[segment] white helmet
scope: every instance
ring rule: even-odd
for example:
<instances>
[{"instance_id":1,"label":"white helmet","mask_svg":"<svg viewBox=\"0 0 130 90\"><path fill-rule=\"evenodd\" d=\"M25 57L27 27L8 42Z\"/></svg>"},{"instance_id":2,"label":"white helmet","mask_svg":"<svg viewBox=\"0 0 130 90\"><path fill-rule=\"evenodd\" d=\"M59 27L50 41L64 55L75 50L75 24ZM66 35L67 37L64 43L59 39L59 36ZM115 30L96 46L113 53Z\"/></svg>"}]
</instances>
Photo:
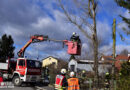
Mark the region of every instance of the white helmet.
<instances>
[{"instance_id":1,"label":"white helmet","mask_svg":"<svg viewBox=\"0 0 130 90\"><path fill-rule=\"evenodd\" d=\"M73 35L76 35L75 31L74 33L73 31Z\"/></svg>"},{"instance_id":2,"label":"white helmet","mask_svg":"<svg viewBox=\"0 0 130 90\"><path fill-rule=\"evenodd\" d=\"M61 69L61 73L64 74L66 74L66 69Z\"/></svg>"},{"instance_id":3,"label":"white helmet","mask_svg":"<svg viewBox=\"0 0 130 90\"><path fill-rule=\"evenodd\" d=\"M70 77L74 77L75 73L73 71L71 72L70 73Z\"/></svg>"}]
</instances>

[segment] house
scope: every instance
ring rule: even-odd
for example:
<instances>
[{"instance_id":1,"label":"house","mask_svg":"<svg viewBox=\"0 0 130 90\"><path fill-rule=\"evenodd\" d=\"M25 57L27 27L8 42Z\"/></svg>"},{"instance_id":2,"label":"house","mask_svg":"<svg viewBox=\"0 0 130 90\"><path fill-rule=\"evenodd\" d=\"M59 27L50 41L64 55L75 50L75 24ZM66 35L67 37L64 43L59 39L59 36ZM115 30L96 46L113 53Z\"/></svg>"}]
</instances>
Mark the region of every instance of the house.
<instances>
[{"instance_id":1,"label":"house","mask_svg":"<svg viewBox=\"0 0 130 90\"><path fill-rule=\"evenodd\" d=\"M117 55L116 58L115 66L119 71L121 68L121 64L124 62L128 61L128 56L124 55Z\"/></svg>"},{"instance_id":2,"label":"house","mask_svg":"<svg viewBox=\"0 0 130 90\"><path fill-rule=\"evenodd\" d=\"M101 56L100 60L103 61L107 61L112 62L113 61L112 57L113 59L113 56Z\"/></svg>"},{"instance_id":3,"label":"house","mask_svg":"<svg viewBox=\"0 0 130 90\"><path fill-rule=\"evenodd\" d=\"M68 62L66 62L66 61L59 58L55 58L55 57L50 56L48 57L43 59L42 62L42 67L45 67L50 65L54 65L55 69L56 69L59 68L57 69L66 68L67 70L68 66Z\"/></svg>"},{"instance_id":4,"label":"house","mask_svg":"<svg viewBox=\"0 0 130 90\"><path fill-rule=\"evenodd\" d=\"M116 66L117 70L120 70L121 68L121 63L128 61L129 53L128 56L124 55L116 55L115 60L115 62L113 62L114 60L112 56L101 56L101 61L108 62L112 64L113 63L115 63L115 68Z\"/></svg>"},{"instance_id":5,"label":"house","mask_svg":"<svg viewBox=\"0 0 130 90\"><path fill-rule=\"evenodd\" d=\"M68 63L68 69L71 71L80 72L82 70L86 70L88 72L93 72L94 60L77 60L73 59L69 61L71 62ZM107 62L104 63L103 61L99 61L99 65L98 69L99 71L99 75L104 74L109 71L112 66L111 63Z\"/></svg>"},{"instance_id":6,"label":"house","mask_svg":"<svg viewBox=\"0 0 130 90\"><path fill-rule=\"evenodd\" d=\"M58 59L51 56L48 57L42 60L42 67L45 67L52 64L56 65L55 66L56 69L58 64Z\"/></svg>"}]
</instances>

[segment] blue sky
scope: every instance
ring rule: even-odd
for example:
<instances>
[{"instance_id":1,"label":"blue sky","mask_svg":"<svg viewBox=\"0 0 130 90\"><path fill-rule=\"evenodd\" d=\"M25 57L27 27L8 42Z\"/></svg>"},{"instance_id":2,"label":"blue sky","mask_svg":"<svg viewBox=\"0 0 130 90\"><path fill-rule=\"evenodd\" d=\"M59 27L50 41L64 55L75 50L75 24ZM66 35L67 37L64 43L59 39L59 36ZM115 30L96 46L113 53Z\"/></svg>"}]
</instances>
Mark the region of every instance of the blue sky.
<instances>
[{"instance_id":1,"label":"blue sky","mask_svg":"<svg viewBox=\"0 0 130 90\"><path fill-rule=\"evenodd\" d=\"M89 45L86 38L84 36L74 25L68 22L64 14L57 4L56 0L0 0L0 37L4 34L12 35L16 47L15 52L15 53L19 51L22 46L29 40L31 35L38 34L49 35L50 38L61 40L69 39L72 33L73 32L77 32L80 36L83 43L82 53L83 53L81 56L84 57L84 55L85 51L88 55L92 56L92 50ZM120 14L129 18L130 18L130 15L127 10L117 6L114 0L99 0L99 5L97 9L97 28L99 35L100 39L104 42L99 48L100 52L105 54L106 55L110 55L112 52L112 28L113 18L116 18L117 22L117 30L122 33L121 28L121 27L126 26L122 21L118 14ZM62 43L47 42L43 42L41 43L31 44L29 48L26 50L25 55L31 58L35 59L39 56L40 59L44 58L48 56L53 56L59 58L68 59L70 56L66 53L67 49L66 47L62 49ZM123 49L127 49L130 53L130 46L128 43L122 42L117 32L117 54L119 54ZM71 2L66 2L66 0L64 0L64 3L67 8L72 8L73 10L71 0L69 1ZM126 42L130 42L130 36L123 35L127 38ZM75 15L75 12L72 10L71 14Z\"/></svg>"}]
</instances>

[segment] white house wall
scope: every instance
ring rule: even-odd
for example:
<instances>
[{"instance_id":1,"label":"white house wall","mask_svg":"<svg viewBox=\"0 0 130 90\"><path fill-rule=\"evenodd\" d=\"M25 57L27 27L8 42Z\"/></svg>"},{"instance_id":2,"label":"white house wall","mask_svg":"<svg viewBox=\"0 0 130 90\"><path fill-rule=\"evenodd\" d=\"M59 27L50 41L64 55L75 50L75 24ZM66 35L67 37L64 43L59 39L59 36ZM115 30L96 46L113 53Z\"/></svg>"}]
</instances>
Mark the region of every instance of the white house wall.
<instances>
[{"instance_id":1,"label":"white house wall","mask_svg":"<svg viewBox=\"0 0 130 90\"><path fill-rule=\"evenodd\" d=\"M93 65L91 64L78 64L77 67L77 69L89 71L93 71L93 68L92 70Z\"/></svg>"},{"instance_id":2,"label":"white house wall","mask_svg":"<svg viewBox=\"0 0 130 90\"><path fill-rule=\"evenodd\" d=\"M73 60L71 60L68 64L69 70L71 65L75 65L75 67L74 71L77 72L77 61Z\"/></svg>"},{"instance_id":3,"label":"white house wall","mask_svg":"<svg viewBox=\"0 0 130 90\"><path fill-rule=\"evenodd\" d=\"M68 66L69 70L71 65L75 65L75 67L74 71L77 72L77 70L84 70L89 71L93 71L93 62L92 64L90 63L84 63L80 64L82 63L77 63L77 61L75 60L71 60L68 64ZM109 71L108 70L110 67L111 69L111 64L106 64L100 63L98 68L99 72L99 75L103 74Z\"/></svg>"},{"instance_id":4,"label":"white house wall","mask_svg":"<svg viewBox=\"0 0 130 90\"><path fill-rule=\"evenodd\" d=\"M79 64L78 62L77 67L77 69L89 71L93 71L93 64ZM105 64L99 64L98 67L99 75L103 73L104 73L108 72L108 68L110 68L112 66L108 64L107 66L107 64L103 65Z\"/></svg>"}]
</instances>

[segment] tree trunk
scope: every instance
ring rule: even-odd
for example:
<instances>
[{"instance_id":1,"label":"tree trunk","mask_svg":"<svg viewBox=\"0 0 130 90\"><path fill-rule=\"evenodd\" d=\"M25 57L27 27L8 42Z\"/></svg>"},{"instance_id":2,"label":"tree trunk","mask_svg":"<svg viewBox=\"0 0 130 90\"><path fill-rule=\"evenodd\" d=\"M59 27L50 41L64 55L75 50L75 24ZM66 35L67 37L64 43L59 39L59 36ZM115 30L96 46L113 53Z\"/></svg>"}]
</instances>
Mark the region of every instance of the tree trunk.
<instances>
[{"instance_id":1,"label":"tree trunk","mask_svg":"<svg viewBox=\"0 0 130 90\"><path fill-rule=\"evenodd\" d=\"M113 59L114 59L115 59L116 55L116 19L113 19ZM115 61L113 60L112 65L112 75L111 86L111 90L114 90L114 81L115 67Z\"/></svg>"},{"instance_id":2,"label":"tree trunk","mask_svg":"<svg viewBox=\"0 0 130 90\"><path fill-rule=\"evenodd\" d=\"M93 40L94 50L94 85L96 89L98 86L98 48L97 35L95 34L96 32L96 30L93 36Z\"/></svg>"},{"instance_id":3,"label":"tree trunk","mask_svg":"<svg viewBox=\"0 0 130 90\"><path fill-rule=\"evenodd\" d=\"M95 4L93 1L93 24L94 26L93 31L94 31L93 35L93 39L94 53L94 88L98 89L98 40L97 36L96 23L96 17L95 8Z\"/></svg>"}]
</instances>

